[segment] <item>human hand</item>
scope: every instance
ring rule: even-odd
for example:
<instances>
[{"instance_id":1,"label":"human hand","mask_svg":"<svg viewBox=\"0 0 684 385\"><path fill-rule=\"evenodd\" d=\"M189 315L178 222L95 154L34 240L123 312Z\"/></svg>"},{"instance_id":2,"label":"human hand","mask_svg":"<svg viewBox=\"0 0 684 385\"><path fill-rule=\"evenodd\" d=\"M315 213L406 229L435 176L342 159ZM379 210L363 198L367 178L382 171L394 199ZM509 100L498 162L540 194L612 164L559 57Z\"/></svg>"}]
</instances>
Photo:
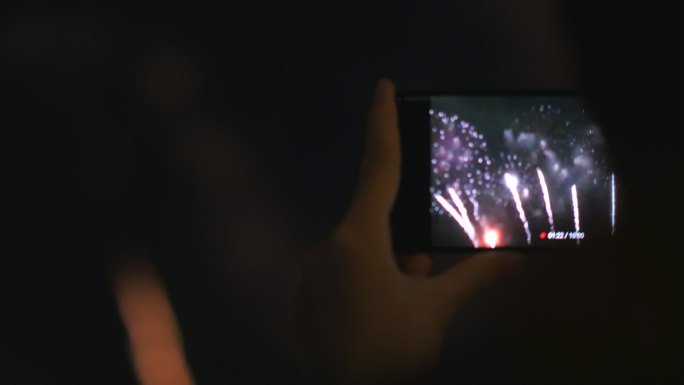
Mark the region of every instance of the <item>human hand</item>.
<instances>
[{"instance_id":1,"label":"human hand","mask_svg":"<svg viewBox=\"0 0 684 385\"><path fill-rule=\"evenodd\" d=\"M393 83L382 79L377 85L368 121L367 148L356 193L348 212L329 238L322 244L308 251L298 292L295 314L295 342L302 365L312 380L338 384L401 383L431 368L436 362L442 338L450 319L466 300L521 264L522 257L513 253L491 252L477 254L437 277L427 277L431 266L430 258L424 254L410 257L403 272L399 269L393 253L389 222L389 216L400 181L400 147L397 116Z\"/></svg>"}]
</instances>

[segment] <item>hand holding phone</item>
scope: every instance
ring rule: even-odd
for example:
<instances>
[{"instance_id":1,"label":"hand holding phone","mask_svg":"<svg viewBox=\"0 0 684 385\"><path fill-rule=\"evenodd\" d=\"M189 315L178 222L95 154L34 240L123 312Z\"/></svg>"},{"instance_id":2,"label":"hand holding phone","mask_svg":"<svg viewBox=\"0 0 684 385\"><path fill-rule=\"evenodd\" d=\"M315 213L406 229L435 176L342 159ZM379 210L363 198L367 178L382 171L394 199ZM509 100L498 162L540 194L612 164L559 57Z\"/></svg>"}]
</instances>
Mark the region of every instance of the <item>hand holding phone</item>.
<instances>
[{"instance_id":1,"label":"hand holding phone","mask_svg":"<svg viewBox=\"0 0 684 385\"><path fill-rule=\"evenodd\" d=\"M523 262L522 256L508 252L489 252L479 253L435 276L429 276L429 263L425 255L414 256L403 273L398 267L393 250L388 218L400 180L400 141L393 86L388 80L379 81L369 116L366 152L356 192L348 211L328 239L306 253L298 290L294 323L296 332L295 339L303 369L314 382L351 384L405 383L432 367L437 359L443 334L452 315L472 296L520 267Z\"/></svg>"}]
</instances>

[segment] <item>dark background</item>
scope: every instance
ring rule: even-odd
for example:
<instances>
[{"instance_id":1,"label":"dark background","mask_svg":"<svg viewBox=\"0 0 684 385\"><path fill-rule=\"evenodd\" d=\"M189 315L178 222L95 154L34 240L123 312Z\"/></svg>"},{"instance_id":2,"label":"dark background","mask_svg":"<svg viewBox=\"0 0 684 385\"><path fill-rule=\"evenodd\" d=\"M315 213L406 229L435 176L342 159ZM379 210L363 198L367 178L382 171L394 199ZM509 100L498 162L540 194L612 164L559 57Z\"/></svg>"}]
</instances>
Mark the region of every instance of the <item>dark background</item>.
<instances>
[{"instance_id":1,"label":"dark background","mask_svg":"<svg viewBox=\"0 0 684 385\"><path fill-rule=\"evenodd\" d=\"M363 150L364 121L373 85L380 76L389 76L402 89L511 88L555 89L577 86L584 92L618 160L617 173L623 176L623 233L617 245L591 254L530 255L526 272L468 305L454 322L438 366L426 383L681 383L682 264L676 236L682 219L677 178L681 173L679 24L675 12L644 2L601 8L591 3L563 1L555 9L543 1L447 2L354 6L350 3L225 5L213 8L195 3L65 7L46 2L2 5L2 154L1 171L0 374L2 384L134 383L126 351L126 339L102 265L102 258L129 244L146 244L167 285L184 334L188 358L198 384L295 382L297 377L276 326L267 322L270 303L242 287L233 275L220 273L215 259L202 257L203 230L180 219L192 210L186 198L194 193L193 187L167 159L163 144L176 128L204 113L220 116L243 151L252 155L266 199L283 214L298 244L307 245L325 236L340 218L350 198ZM150 107L138 85L153 74L155 57L169 57L198 70L202 92L182 88L178 98ZM437 269L454 262L454 258L437 256ZM98 179L103 166L110 178ZM276 276L279 269L260 266Z\"/></svg>"}]
</instances>

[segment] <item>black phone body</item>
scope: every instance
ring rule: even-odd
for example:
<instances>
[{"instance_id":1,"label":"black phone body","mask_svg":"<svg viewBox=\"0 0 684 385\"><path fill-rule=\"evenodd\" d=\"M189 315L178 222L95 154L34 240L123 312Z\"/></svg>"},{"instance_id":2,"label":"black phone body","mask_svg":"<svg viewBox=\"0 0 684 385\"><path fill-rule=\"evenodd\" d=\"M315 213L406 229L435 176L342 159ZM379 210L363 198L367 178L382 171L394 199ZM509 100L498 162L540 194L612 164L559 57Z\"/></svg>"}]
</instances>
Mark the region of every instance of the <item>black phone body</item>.
<instances>
[{"instance_id":1,"label":"black phone body","mask_svg":"<svg viewBox=\"0 0 684 385\"><path fill-rule=\"evenodd\" d=\"M582 99L573 91L457 91L453 92L406 92L398 94L397 99L402 148L402 177L392 217L392 228L395 248L403 252L427 251L436 252L462 251L476 249L541 249L590 246L610 240L615 233L617 205L616 177L605 138Z\"/></svg>"}]
</instances>

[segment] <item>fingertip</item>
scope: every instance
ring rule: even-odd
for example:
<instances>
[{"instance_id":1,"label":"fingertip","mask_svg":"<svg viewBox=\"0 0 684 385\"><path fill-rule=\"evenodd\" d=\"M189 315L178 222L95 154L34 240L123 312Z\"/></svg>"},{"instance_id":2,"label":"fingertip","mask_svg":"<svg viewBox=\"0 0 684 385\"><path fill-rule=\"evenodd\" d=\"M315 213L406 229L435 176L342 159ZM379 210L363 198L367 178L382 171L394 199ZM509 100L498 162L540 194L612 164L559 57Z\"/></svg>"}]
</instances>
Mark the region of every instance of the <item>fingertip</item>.
<instances>
[{"instance_id":1,"label":"fingertip","mask_svg":"<svg viewBox=\"0 0 684 385\"><path fill-rule=\"evenodd\" d=\"M417 254L410 257L406 263L404 267L404 271L407 275L415 277L423 277L427 276L430 272L432 267L432 259L428 255L424 254Z\"/></svg>"},{"instance_id":2,"label":"fingertip","mask_svg":"<svg viewBox=\"0 0 684 385\"><path fill-rule=\"evenodd\" d=\"M376 96L381 97L379 96L384 96L394 94L395 90L395 88L394 83L390 80L386 78L381 78L376 84Z\"/></svg>"},{"instance_id":3,"label":"fingertip","mask_svg":"<svg viewBox=\"0 0 684 385\"><path fill-rule=\"evenodd\" d=\"M507 251L489 251L471 256L470 261L477 270L489 272L490 281L495 281L504 276L515 273L521 270L525 263L525 259L523 255L517 252Z\"/></svg>"},{"instance_id":4,"label":"fingertip","mask_svg":"<svg viewBox=\"0 0 684 385\"><path fill-rule=\"evenodd\" d=\"M524 265L525 260L524 256L520 253L512 251L490 251L480 254L480 255L490 259L495 263L515 269L520 268Z\"/></svg>"},{"instance_id":5,"label":"fingertip","mask_svg":"<svg viewBox=\"0 0 684 385\"><path fill-rule=\"evenodd\" d=\"M525 259L520 253L505 251L488 251L474 255L453 267L438 277L434 282L443 290L447 304L447 314L451 314L465 301L480 291L495 284L505 277L516 273L523 267Z\"/></svg>"}]
</instances>

